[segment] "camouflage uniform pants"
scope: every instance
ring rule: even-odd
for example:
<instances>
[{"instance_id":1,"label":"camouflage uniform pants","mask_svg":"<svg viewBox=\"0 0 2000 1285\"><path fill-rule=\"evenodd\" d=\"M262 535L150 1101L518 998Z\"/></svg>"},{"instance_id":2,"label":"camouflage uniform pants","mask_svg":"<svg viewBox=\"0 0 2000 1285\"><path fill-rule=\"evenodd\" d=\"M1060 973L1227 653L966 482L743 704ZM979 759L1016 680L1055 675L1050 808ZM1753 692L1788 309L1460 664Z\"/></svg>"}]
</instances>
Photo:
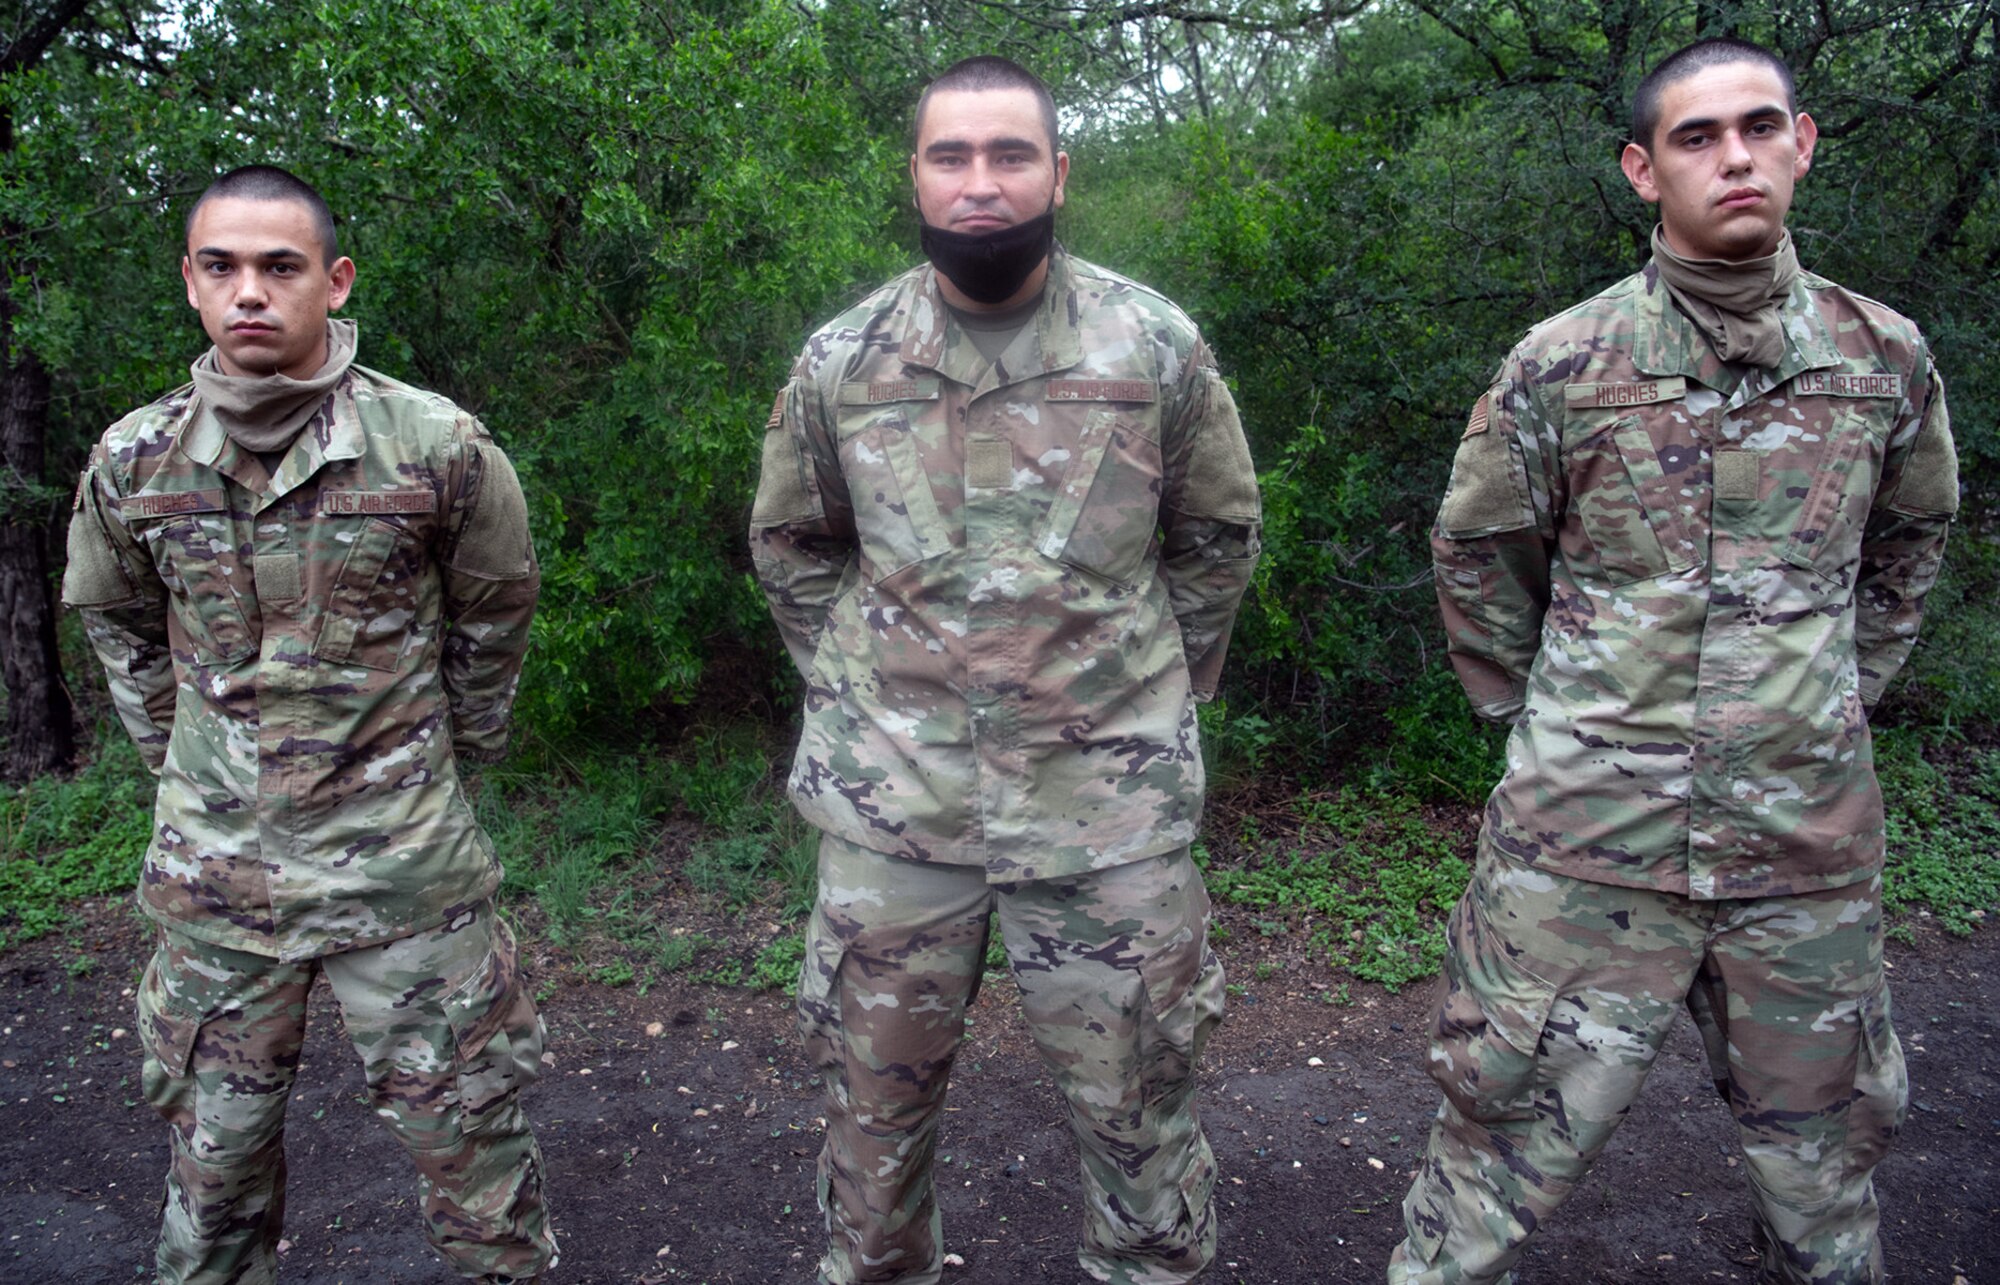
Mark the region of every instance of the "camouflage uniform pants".
<instances>
[{"instance_id":1,"label":"camouflage uniform pants","mask_svg":"<svg viewBox=\"0 0 2000 1285\"><path fill-rule=\"evenodd\" d=\"M1507 1281L1529 1235L1566 1199L1623 1119L1684 1003L1693 1008L1725 1082L1747 1163L1760 1282L1862 1282L1882 1280L1871 1172L1893 1143L1906 1109L1907 1084L1883 971L1879 878L1832 891L1709 903L1547 874L1499 856L1483 843L1474 877L1450 924L1446 993L1434 1028L1430 1070L1445 1092L1421 1168L1404 1205L1407 1238L1394 1252L1387 1275L1393 1285L1479 1285Z\"/></svg>"},{"instance_id":2,"label":"camouflage uniform pants","mask_svg":"<svg viewBox=\"0 0 2000 1285\"><path fill-rule=\"evenodd\" d=\"M994 910L1035 1041L1065 1097L1081 1154L1085 1212L1079 1262L1094 1279L1136 1285L1172 1285L1195 1277L1214 1255L1213 1157L1194 1110L1194 1071L1201 1046L1223 1013L1223 974L1206 943L1208 895L1186 849L1098 872L1051 880L989 885L980 868L933 865L885 856L825 834L820 850L818 903L810 925L799 995L799 1017L807 1053L826 1079L828 1131L819 1166L819 1191L831 1244L819 1267L821 1282L929 1285L941 1278L943 1247L931 1171L940 1109L986 950L989 916Z\"/></svg>"},{"instance_id":3,"label":"camouflage uniform pants","mask_svg":"<svg viewBox=\"0 0 2000 1285\"><path fill-rule=\"evenodd\" d=\"M308 991L322 969L331 983L376 1109L417 1163L428 1237L454 1269L477 1280L527 1279L553 1262L555 1251L542 1200L542 1160L517 1095L539 1072L541 1025L518 974L513 938L487 902L444 925L381 945L294 963L225 949L166 930L146 971L138 999L145 1099L172 1125L172 1145L156 1269L162 1285L266 1285L276 1278L285 1183L284 1116L304 1039Z\"/></svg>"}]
</instances>

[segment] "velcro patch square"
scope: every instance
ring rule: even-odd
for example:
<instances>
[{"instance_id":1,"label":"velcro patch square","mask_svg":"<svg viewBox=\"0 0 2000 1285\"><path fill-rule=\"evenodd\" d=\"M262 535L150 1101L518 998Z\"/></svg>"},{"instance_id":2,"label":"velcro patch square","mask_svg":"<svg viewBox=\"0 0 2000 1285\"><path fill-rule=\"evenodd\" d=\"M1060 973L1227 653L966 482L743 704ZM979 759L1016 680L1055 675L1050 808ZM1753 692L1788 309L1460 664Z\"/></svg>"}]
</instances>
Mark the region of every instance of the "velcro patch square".
<instances>
[{"instance_id":1,"label":"velcro patch square","mask_svg":"<svg viewBox=\"0 0 2000 1285\"><path fill-rule=\"evenodd\" d=\"M1733 501L1754 501L1759 497L1759 456L1752 452L1740 449L1717 450L1713 457L1713 469L1716 499Z\"/></svg>"},{"instance_id":2,"label":"velcro patch square","mask_svg":"<svg viewBox=\"0 0 2000 1285\"><path fill-rule=\"evenodd\" d=\"M276 602L298 599L302 593L302 581L299 555L294 552L274 553L257 555L254 565L254 583L259 599Z\"/></svg>"},{"instance_id":3,"label":"velcro patch square","mask_svg":"<svg viewBox=\"0 0 2000 1285\"><path fill-rule=\"evenodd\" d=\"M1013 449L1009 441L988 437L970 437L967 442L966 485L970 488L1002 489L1011 487L1013 477Z\"/></svg>"}]
</instances>

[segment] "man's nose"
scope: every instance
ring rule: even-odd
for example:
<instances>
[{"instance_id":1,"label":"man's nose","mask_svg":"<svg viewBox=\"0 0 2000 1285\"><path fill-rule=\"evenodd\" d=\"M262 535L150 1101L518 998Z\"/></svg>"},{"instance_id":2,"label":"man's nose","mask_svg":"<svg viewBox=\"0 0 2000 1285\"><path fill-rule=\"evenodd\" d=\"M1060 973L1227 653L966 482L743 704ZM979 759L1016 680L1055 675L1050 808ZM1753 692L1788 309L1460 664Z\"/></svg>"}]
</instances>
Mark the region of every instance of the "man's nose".
<instances>
[{"instance_id":1,"label":"man's nose","mask_svg":"<svg viewBox=\"0 0 2000 1285\"><path fill-rule=\"evenodd\" d=\"M246 269L236 274L234 299L237 306L248 308L261 308L267 300L268 296L263 274L252 269Z\"/></svg>"},{"instance_id":2,"label":"man's nose","mask_svg":"<svg viewBox=\"0 0 2000 1285\"><path fill-rule=\"evenodd\" d=\"M997 196L1001 191L995 168L982 158L975 158L969 166L965 191L967 196L981 199Z\"/></svg>"},{"instance_id":3,"label":"man's nose","mask_svg":"<svg viewBox=\"0 0 2000 1285\"><path fill-rule=\"evenodd\" d=\"M1730 172L1741 172L1750 169L1754 163L1753 157L1741 133L1735 130L1728 130L1723 133L1721 159L1724 168Z\"/></svg>"}]
</instances>

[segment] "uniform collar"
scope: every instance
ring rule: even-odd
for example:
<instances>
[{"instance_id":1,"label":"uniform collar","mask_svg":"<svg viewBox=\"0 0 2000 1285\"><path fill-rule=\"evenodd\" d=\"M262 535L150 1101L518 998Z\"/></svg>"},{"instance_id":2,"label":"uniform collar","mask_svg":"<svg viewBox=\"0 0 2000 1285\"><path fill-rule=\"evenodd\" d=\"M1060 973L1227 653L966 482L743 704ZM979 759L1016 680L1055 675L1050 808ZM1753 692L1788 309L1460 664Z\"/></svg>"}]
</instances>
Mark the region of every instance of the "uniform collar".
<instances>
[{"instance_id":1,"label":"uniform collar","mask_svg":"<svg viewBox=\"0 0 2000 1285\"><path fill-rule=\"evenodd\" d=\"M936 269L928 264L921 269L916 296L903 329L899 352L906 367L931 370L954 382L972 387L976 396L1007 385L1068 369L1081 362L1080 310L1070 260L1059 244L1052 252L1039 306L1030 323L997 361L989 364L954 318L939 289Z\"/></svg>"},{"instance_id":2,"label":"uniform collar","mask_svg":"<svg viewBox=\"0 0 2000 1285\"><path fill-rule=\"evenodd\" d=\"M352 367L331 392L332 412L317 412L300 431L272 473L257 456L232 440L197 392L191 395L179 437L179 451L192 462L215 469L258 497L258 510L303 485L327 462L360 458L364 453L364 435L354 404Z\"/></svg>"},{"instance_id":3,"label":"uniform collar","mask_svg":"<svg viewBox=\"0 0 2000 1285\"><path fill-rule=\"evenodd\" d=\"M1639 372L1656 377L1679 375L1725 393L1739 381L1741 372L1725 367L1714 354L1706 337L1673 303L1651 261L1638 275L1637 327L1633 345L1633 361ZM1774 388L1802 372L1839 366L1842 360L1826 323L1807 289L1805 273L1796 278L1783 306L1785 353L1777 367L1753 382Z\"/></svg>"}]
</instances>

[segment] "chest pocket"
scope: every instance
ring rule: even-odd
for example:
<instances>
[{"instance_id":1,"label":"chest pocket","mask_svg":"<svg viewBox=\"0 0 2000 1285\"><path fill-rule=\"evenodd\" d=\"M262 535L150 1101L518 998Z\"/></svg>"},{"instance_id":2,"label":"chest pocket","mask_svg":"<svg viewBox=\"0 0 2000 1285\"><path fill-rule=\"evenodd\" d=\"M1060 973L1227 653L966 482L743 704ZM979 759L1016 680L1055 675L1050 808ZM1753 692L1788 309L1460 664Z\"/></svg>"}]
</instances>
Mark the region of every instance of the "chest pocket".
<instances>
[{"instance_id":1,"label":"chest pocket","mask_svg":"<svg viewBox=\"0 0 2000 1285\"><path fill-rule=\"evenodd\" d=\"M408 650L422 640L417 635L418 580L424 568L423 549L415 534L397 523L378 517L322 518L329 550L347 550L328 592L313 655L327 663L387 671L395 670Z\"/></svg>"},{"instance_id":2,"label":"chest pocket","mask_svg":"<svg viewBox=\"0 0 2000 1285\"><path fill-rule=\"evenodd\" d=\"M226 513L183 515L148 522L138 528L140 537L148 544L153 562L174 599L176 616L191 643L211 660L233 662L253 653L258 645L232 579L240 570L230 539L232 530Z\"/></svg>"},{"instance_id":3,"label":"chest pocket","mask_svg":"<svg viewBox=\"0 0 2000 1285\"><path fill-rule=\"evenodd\" d=\"M1645 414L1619 416L1607 427L1594 431L1571 453L1570 504L1593 548L1607 583L1616 586L1688 570L1700 560L1680 511L1683 474L1694 465L1700 452L1691 442L1658 442ZM1651 416L1663 420L1670 412L1667 403L1651 409Z\"/></svg>"},{"instance_id":4,"label":"chest pocket","mask_svg":"<svg viewBox=\"0 0 2000 1285\"><path fill-rule=\"evenodd\" d=\"M1137 584L1150 562L1156 543L1162 491L1163 462L1160 445L1150 425L1139 419L1107 408L1090 412L1078 437L1078 445L1042 526L1036 546L1041 553L1128 589Z\"/></svg>"},{"instance_id":5,"label":"chest pocket","mask_svg":"<svg viewBox=\"0 0 2000 1285\"><path fill-rule=\"evenodd\" d=\"M1784 561L1847 588L1859 563L1862 539L1880 473L1883 445L1891 430L1896 402L1886 399L1797 397L1793 405L1807 424L1819 428L1820 446L1809 455L1810 464L1803 478L1794 473L1782 499L1787 501L1780 513L1784 528L1778 550Z\"/></svg>"},{"instance_id":6,"label":"chest pocket","mask_svg":"<svg viewBox=\"0 0 2000 1285\"><path fill-rule=\"evenodd\" d=\"M880 581L944 552L949 543L907 414L900 410L869 410L842 416L840 453L850 495L865 574L871 582Z\"/></svg>"}]
</instances>

